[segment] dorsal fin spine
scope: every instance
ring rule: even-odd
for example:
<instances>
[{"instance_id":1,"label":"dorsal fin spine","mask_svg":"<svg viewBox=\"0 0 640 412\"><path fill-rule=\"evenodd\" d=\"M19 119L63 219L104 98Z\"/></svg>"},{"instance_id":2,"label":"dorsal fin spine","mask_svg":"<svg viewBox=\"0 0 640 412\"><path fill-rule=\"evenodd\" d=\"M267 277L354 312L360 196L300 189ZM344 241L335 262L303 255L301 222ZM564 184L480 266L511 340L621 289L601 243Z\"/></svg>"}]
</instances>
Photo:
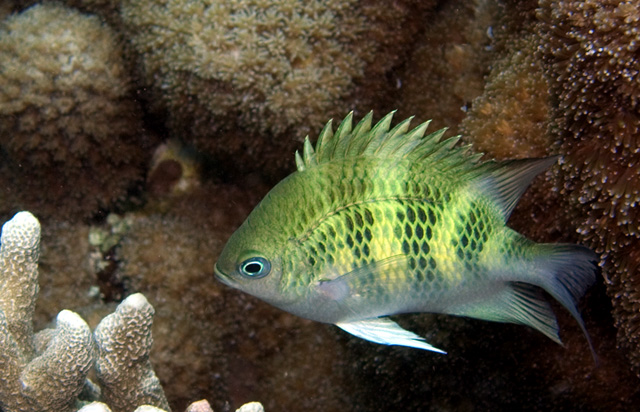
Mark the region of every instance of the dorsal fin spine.
<instances>
[{"instance_id":1,"label":"dorsal fin spine","mask_svg":"<svg viewBox=\"0 0 640 412\"><path fill-rule=\"evenodd\" d=\"M306 136L304 141L303 150L303 159L307 167L317 164L315 157L315 151L312 146L309 139L309 136Z\"/></svg>"},{"instance_id":2,"label":"dorsal fin spine","mask_svg":"<svg viewBox=\"0 0 640 412\"><path fill-rule=\"evenodd\" d=\"M349 146L349 153L352 153L356 155L362 153L365 147L367 147L370 142L370 135L369 138L366 137L371 129L371 127L373 116L373 111L370 111L356 126L352 132L353 137Z\"/></svg>"},{"instance_id":3,"label":"dorsal fin spine","mask_svg":"<svg viewBox=\"0 0 640 412\"><path fill-rule=\"evenodd\" d=\"M428 127L431 121L432 120L427 120L429 121L424 122L413 129L407 134L407 139L412 140L422 139L423 138Z\"/></svg>"},{"instance_id":4,"label":"dorsal fin spine","mask_svg":"<svg viewBox=\"0 0 640 412\"><path fill-rule=\"evenodd\" d=\"M400 135L405 135L406 138L406 132L408 131L410 123L413 120L414 116L412 116L408 118L397 124L393 129L389 131L388 135L388 139L395 139Z\"/></svg>"},{"instance_id":5,"label":"dorsal fin spine","mask_svg":"<svg viewBox=\"0 0 640 412\"><path fill-rule=\"evenodd\" d=\"M355 138L360 138L364 134L369 132L371 128L371 125L373 117L373 111L369 111L365 116L355 127L352 132Z\"/></svg>"},{"instance_id":6,"label":"dorsal fin spine","mask_svg":"<svg viewBox=\"0 0 640 412\"><path fill-rule=\"evenodd\" d=\"M410 123L414 117L405 119L394 127L390 128L395 111L391 111L375 124L373 122L373 112L368 112L354 127L353 122L353 112L349 113L333 133L332 121L327 122L320 134L314 149L309 140L305 139L304 148L296 157L296 164L299 170L305 170L317 165L334 160L368 157L407 159L411 162L419 162L426 161L430 163L447 160L440 167L446 169L463 169L467 171L475 169L473 165L479 158L470 154L468 148L455 148L460 137L455 137L442 140L446 129L442 129L425 135L430 122L425 122L410 130Z\"/></svg>"},{"instance_id":7,"label":"dorsal fin spine","mask_svg":"<svg viewBox=\"0 0 640 412\"><path fill-rule=\"evenodd\" d=\"M333 149L332 151L332 157L346 157L350 143L353 138L352 129L353 111L351 111L340 124L333 137L332 142Z\"/></svg>"},{"instance_id":8,"label":"dorsal fin spine","mask_svg":"<svg viewBox=\"0 0 640 412\"><path fill-rule=\"evenodd\" d=\"M353 111L348 113L348 114L340 124L338 128L335 133L334 139L342 140L349 134L351 133L352 129Z\"/></svg>"},{"instance_id":9,"label":"dorsal fin spine","mask_svg":"<svg viewBox=\"0 0 640 412\"><path fill-rule=\"evenodd\" d=\"M295 154L295 158L296 166L297 170L301 172L305 170L306 168L305 162L304 161L300 155L298 151L296 151Z\"/></svg>"},{"instance_id":10,"label":"dorsal fin spine","mask_svg":"<svg viewBox=\"0 0 640 412\"><path fill-rule=\"evenodd\" d=\"M383 153L387 135L387 133L389 130L392 119L396 111L394 110L383 117L373 128L370 132L371 136L368 147L372 148L373 152L372 150L366 151L367 154L379 155Z\"/></svg>"},{"instance_id":11,"label":"dorsal fin spine","mask_svg":"<svg viewBox=\"0 0 640 412\"><path fill-rule=\"evenodd\" d=\"M332 128L333 119L330 119L325 125L320 134L317 141L316 146L316 152L321 154L325 152L325 149L328 143L333 137L333 126Z\"/></svg>"}]
</instances>

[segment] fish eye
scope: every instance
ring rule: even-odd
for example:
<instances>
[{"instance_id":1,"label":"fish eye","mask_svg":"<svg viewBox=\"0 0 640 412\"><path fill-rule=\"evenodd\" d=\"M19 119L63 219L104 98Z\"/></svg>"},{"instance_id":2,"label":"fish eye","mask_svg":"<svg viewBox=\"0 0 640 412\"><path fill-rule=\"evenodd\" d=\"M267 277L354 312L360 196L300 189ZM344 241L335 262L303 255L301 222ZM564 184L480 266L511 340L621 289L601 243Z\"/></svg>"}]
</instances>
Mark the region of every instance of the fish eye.
<instances>
[{"instance_id":1,"label":"fish eye","mask_svg":"<svg viewBox=\"0 0 640 412\"><path fill-rule=\"evenodd\" d=\"M266 259L262 257L253 257L246 260L240 264L239 269L241 273L245 276L256 279L257 278L261 278L269 274L271 267L270 262Z\"/></svg>"}]
</instances>

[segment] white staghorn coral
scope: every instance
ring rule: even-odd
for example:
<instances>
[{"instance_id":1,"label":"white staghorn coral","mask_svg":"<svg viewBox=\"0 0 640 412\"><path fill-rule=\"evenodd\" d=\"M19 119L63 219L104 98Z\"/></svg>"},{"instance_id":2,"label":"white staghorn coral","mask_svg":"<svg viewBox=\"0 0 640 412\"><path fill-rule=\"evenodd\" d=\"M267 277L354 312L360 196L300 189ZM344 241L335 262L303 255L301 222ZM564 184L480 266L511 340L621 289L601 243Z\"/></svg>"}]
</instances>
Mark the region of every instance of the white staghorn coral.
<instances>
[{"instance_id":1,"label":"white staghorn coral","mask_svg":"<svg viewBox=\"0 0 640 412\"><path fill-rule=\"evenodd\" d=\"M24 367L21 374L22 394L32 400L34 407L40 411L62 411L73 407L77 397L83 389L93 358L92 356L93 348L91 331L85 321L77 314L68 310L62 310L56 318L56 327L52 334L43 331L50 339L43 351Z\"/></svg>"},{"instance_id":2,"label":"white staghorn coral","mask_svg":"<svg viewBox=\"0 0 640 412\"><path fill-rule=\"evenodd\" d=\"M201 400L191 403L184 412L214 412L207 400ZM113 412L106 404L99 402L94 402L81 408L78 412ZM236 412L264 412L264 409L261 403L257 402L250 402L240 407ZM165 410L153 406L145 405L141 405L132 412L165 412Z\"/></svg>"},{"instance_id":3,"label":"white staghorn coral","mask_svg":"<svg viewBox=\"0 0 640 412\"><path fill-rule=\"evenodd\" d=\"M151 366L149 356L152 343L151 329L154 312L153 308L142 294L137 293L128 297L119 305L114 313L104 318L96 328L94 333L96 344L98 349L95 364L99 384L102 388L102 398L111 407L114 412L127 412L141 405L152 405L169 411L169 406L161 386Z\"/></svg>"},{"instance_id":4,"label":"white staghorn coral","mask_svg":"<svg viewBox=\"0 0 640 412\"><path fill-rule=\"evenodd\" d=\"M29 212L19 212L3 226L0 253L0 310L4 312L8 329L12 335L19 350L27 356L32 356L35 350L32 339L33 331L32 320L38 288L38 271L37 267L40 248L40 225L36 218Z\"/></svg>"},{"instance_id":5,"label":"white staghorn coral","mask_svg":"<svg viewBox=\"0 0 640 412\"><path fill-rule=\"evenodd\" d=\"M192 404L188 406L185 412L213 412L213 411L208 401L204 400L200 400L200 401L193 402Z\"/></svg>"},{"instance_id":6,"label":"white staghorn coral","mask_svg":"<svg viewBox=\"0 0 640 412\"><path fill-rule=\"evenodd\" d=\"M38 272L37 268L39 255L40 227L38 220L29 212L21 212L3 226L0 253L0 377L0 406L4 412L21 411L71 411L84 384L92 361L92 336L88 326L77 314L63 310L57 317L55 330L46 330L34 337L32 319L38 287Z\"/></svg>"},{"instance_id":7,"label":"white staghorn coral","mask_svg":"<svg viewBox=\"0 0 640 412\"><path fill-rule=\"evenodd\" d=\"M38 288L38 264L40 244L40 223L30 212L20 212L3 226L0 243L0 412L70 412L75 411L88 401L79 411L86 412L171 412L160 383L151 366L149 356L152 343L151 327L155 310L141 293L131 295L118 306L115 312L101 320L93 334L84 320L73 311L63 310L57 315L55 328L33 333L32 320ZM213 412L208 402L204 400L189 405L188 412ZM94 365L100 389L87 379L90 367Z\"/></svg>"},{"instance_id":8,"label":"white staghorn coral","mask_svg":"<svg viewBox=\"0 0 640 412\"><path fill-rule=\"evenodd\" d=\"M237 408L236 412L264 412L264 408L262 404L258 402L251 402L241 406L238 410Z\"/></svg>"}]
</instances>

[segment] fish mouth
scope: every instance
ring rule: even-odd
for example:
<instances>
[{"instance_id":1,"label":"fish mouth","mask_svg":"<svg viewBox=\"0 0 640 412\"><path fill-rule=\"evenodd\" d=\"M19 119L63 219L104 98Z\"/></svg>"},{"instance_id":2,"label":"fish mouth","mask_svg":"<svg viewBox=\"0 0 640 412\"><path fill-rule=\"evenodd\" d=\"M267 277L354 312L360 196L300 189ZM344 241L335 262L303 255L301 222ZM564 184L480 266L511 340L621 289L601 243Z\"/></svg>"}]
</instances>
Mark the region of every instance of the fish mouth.
<instances>
[{"instance_id":1,"label":"fish mouth","mask_svg":"<svg viewBox=\"0 0 640 412\"><path fill-rule=\"evenodd\" d=\"M235 282L229 277L221 271L218 269L217 265L214 265L214 272L215 276L218 280L219 281L224 284L231 287L235 287Z\"/></svg>"}]
</instances>

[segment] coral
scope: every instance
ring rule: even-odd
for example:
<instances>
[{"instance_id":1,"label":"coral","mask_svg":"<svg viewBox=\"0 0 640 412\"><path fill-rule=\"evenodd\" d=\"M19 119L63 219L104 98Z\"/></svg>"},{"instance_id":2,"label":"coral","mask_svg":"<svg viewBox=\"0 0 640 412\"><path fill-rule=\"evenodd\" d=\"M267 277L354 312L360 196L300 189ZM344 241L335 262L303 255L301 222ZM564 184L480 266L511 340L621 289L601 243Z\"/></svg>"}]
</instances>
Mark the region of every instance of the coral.
<instances>
[{"instance_id":1,"label":"coral","mask_svg":"<svg viewBox=\"0 0 640 412\"><path fill-rule=\"evenodd\" d=\"M35 6L6 19L0 27L0 137L2 197L11 200L0 205L0 212L7 213L7 206L28 208L42 216L56 215L74 219L88 216L124 197L131 186L141 178L144 171L146 136L141 127L140 110L132 97L129 77L123 60L117 35L96 17L84 15L55 2Z\"/></svg>"},{"instance_id":2,"label":"coral","mask_svg":"<svg viewBox=\"0 0 640 412\"><path fill-rule=\"evenodd\" d=\"M565 1L545 0L540 2L539 17L542 22L540 30L544 47L542 51L556 106L553 113L554 129L559 142L557 150L565 156L559 183L561 194L566 200L572 219L584 241L601 253L603 258L607 290L613 305L613 313L618 329L618 342L628 353L631 364L640 377L640 279L638 272L640 265L640 238L638 204L640 200L640 105L640 9L635 1Z\"/></svg>"},{"instance_id":3,"label":"coral","mask_svg":"<svg viewBox=\"0 0 640 412\"><path fill-rule=\"evenodd\" d=\"M345 106L353 105L357 83L370 76L378 78L392 67L418 24L404 24L405 35L398 35L399 22L417 18L415 10L425 10L432 2L401 1L393 8L375 2L363 3L352 0L311 1L289 0L278 2L247 0L224 2L210 0L201 2L145 0L123 2L122 18L135 50L139 54L143 81L151 86L151 100L158 111L167 110L171 129L175 136L192 141L222 162L233 157L233 170L271 170L292 165L282 160L282 154L291 152L301 136L324 123L329 115L342 115ZM359 93L358 102L367 94ZM369 96L376 96L373 89Z\"/></svg>"},{"instance_id":4,"label":"coral","mask_svg":"<svg viewBox=\"0 0 640 412\"><path fill-rule=\"evenodd\" d=\"M458 125L465 115L465 108L483 91L483 78L487 73L492 39L490 35L492 26L498 20L499 12L497 2L485 0L456 0L445 2L429 19L429 23L421 35L421 39L406 63L406 68L399 78L399 95L396 102L399 110L398 116L402 118L415 115L422 120L432 119L432 127L436 128L449 127L454 134L458 131Z\"/></svg>"},{"instance_id":5,"label":"coral","mask_svg":"<svg viewBox=\"0 0 640 412\"><path fill-rule=\"evenodd\" d=\"M36 218L28 212L22 212L17 214L3 226L0 251L0 277L0 306L5 316L8 328L16 342L18 349L27 356L32 356L35 350L31 341L33 333L32 320L38 288L38 262L40 251L40 225Z\"/></svg>"},{"instance_id":6,"label":"coral","mask_svg":"<svg viewBox=\"0 0 640 412\"><path fill-rule=\"evenodd\" d=\"M475 150L490 153L492 157L500 159L535 157L546 156L551 143L547 130L550 106L548 86L541 63L536 57L536 52L539 46L539 37L534 34L529 34L511 41L505 56L493 63L482 94L473 100L466 117L462 120L460 128L465 140L473 144Z\"/></svg>"},{"instance_id":7,"label":"coral","mask_svg":"<svg viewBox=\"0 0 640 412\"><path fill-rule=\"evenodd\" d=\"M209 403L205 400L201 400L193 403L186 408L185 412L213 412ZM113 412L106 404L99 402L93 402L85 406L77 412ZM236 410L236 412L264 412L264 409L259 402L252 402L242 406L242 407ZM141 405L132 412L165 412L165 410L148 405Z\"/></svg>"},{"instance_id":8,"label":"coral","mask_svg":"<svg viewBox=\"0 0 640 412\"><path fill-rule=\"evenodd\" d=\"M85 380L91 365L93 347L90 329L84 320L74 312L64 310L57 316L55 330L51 331L44 330L38 333L35 337L37 344L36 356L22 371L20 378L23 395L30 399L30 407L40 411L63 411L75 406L75 397L80 394L85 384Z\"/></svg>"},{"instance_id":9,"label":"coral","mask_svg":"<svg viewBox=\"0 0 640 412\"><path fill-rule=\"evenodd\" d=\"M101 396L114 412L127 412L141 405L154 405L160 408L168 410L168 404L159 381L156 376L149 360L149 355L152 343L151 328L154 312L153 308L142 294L133 294L126 299L117 307L116 312L103 319L94 331L97 353L95 365L98 382L102 389Z\"/></svg>"},{"instance_id":10,"label":"coral","mask_svg":"<svg viewBox=\"0 0 640 412\"><path fill-rule=\"evenodd\" d=\"M64 309L57 317L55 329L43 331L33 336L32 319L38 287L37 279L38 275L37 264L39 255L40 225L33 215L27 212L21 212L3 226L0 253L0 371L3 378L0 382L0 405L6 412L31 410L46 411L70 411L83 387L92 361L92 337L89 327L77 314Z\"/></svg>"},{"instance_id":11,"label":"coral","mask_svg":"<svg viewBox=\"0 0 640 412\"><path fill-rule=\"evenodd\" d=\"M43 330L34 335L32 321L38 287L38 263L40 251L40 223L30 212L20 212L3 226L0 251L0 373L3 378L0 382L0 406L3 411L75 411L80 396L97 397L108 403L114 412L129 411L143 404L158 406L168 411L169 407L159 382L148 360L151 343L151 325L154 309L141 294L132 294L118 306L115 312L102 320L93 334L84 320L74 312L63 310L57 315L55 328ZM93 364L100 387L95 389L87 376Z\"/></svg>"},{"instance_id":12,"label":"coral","mask_svg":"<svg viewBox=\"0 0 640 412\"><path fill-rule=\"evenodd\" d=\"M138 407L137 407L134 412L165 412L164 410L153 406L147 405L142 405Z\"/></svg>"},{"instance_id":13,"label":"coral","mask_svg":"<svg viewBox=\"0 0 640 412\"><path fill-rule=\"evenodd\" d=\"M264 409L262 405L258 402L252 402L242 406L242 407L236 410L236 412L264 412Z\"/></svg>"},{"instance_id":14,"label":"coral","mask_svg":"<svg viewBox=\"0 0 640 412\"><path fill-rule=\"evenodd\" d=\"M260 399L268 410L560 410L631 410L639 403L640 391L623 350L638 365L638 256L636 212L638 96L637 5L631 2L541 0L537 21L538 0L463 1L349 1L338 6L342 11L323 21L332 24L332 33L285 37L297 9L302 23L315 3L297 3L275 32L256 25L258 33L317 51L304 61L278 49L250 62L243 53L267 50L266 41L248 46L232 36L238 33L235 22L208 27L196 1L127 0L121 16L119 0L65 0L65 4L98 14L111 28L94 18L49 2L14 15L34 0L11 0L0 4L0 138L0 220L24 205L38 206L43 224L39 298L34 311L36 271L22 269L23 279L0 277L0 283L25 290L21 296L0 292L0 376L0 410L36 410L34 398L6 395L23 390L18 375L49 346L52 354L81 320L61 308L76 310L92 328L114 310L120 298L140 291L155 305L153 350L149 356L172 409L183 410L195 399L209 398L216 410L231 411L251 399ZM212 266L225 240L266 191L273 169L294 167L291 154L306 131L349 110L387 112L396 106L407 116L414 114L465 133L464 138L492 157L536 156L545 152L563 154L566 162L533 184L508 223L541 241L579 241L576 227L590 245L604 252L607 284L597 286L584 301L583 314L602 364L594 369L580 330L559 313L565 349L518 328L428 315L402 317L399 321L450 352L445 358L360 342L327 326L298 319L214 282ZM158 148L158 162L148 169L145 208L102 220L79 220L123 197L132 182L144 180L147 134L140 132L142 121L146 129L191 143L212 157L199 173L171 144ZM291 89L291 101L282 98L284 86L309 74L327 60L337 68L341 83ZM242 10L276 10L293 2L238 1L214 3L223 11L239 5L228 17L243 18ZM205 67L203 59L223 55L244 58L247 65L222 77L206 77L206 68L227 69L233 60ZM217 32L228 37L184 58L198 42ZM101 400L88 379L82 393L69 402ZM54 376L36 371L51 366L47 357L33 363L31 377ZM138 26L134 10L150 12L149 26ZM609 302L613 302L621 350L617 349ZM82 410L108 411L111 406L94 401ZM145 112L144 121L131 97L133 86ZM212 175L235 181L234 186L208 182ZM340 54L329 56L321 44L338 45ZM57 328L33 334L57 317ZM10 300L23 308L13 313L5 307ZM65 389L46 399L70 396ZM551 134L541 133L549 117ZM336 96L330 105L317 97ZM248 75L256 81L239 88ZM14 142L30 143L39 147L16 146ZM359 69L346 81L347 69Z\"/></svg>"},{"instance_id":15,"label":"coral","mask_svg":"<svg viewBox=\"0 0 640 412\"><path fill-rule=\"evenodd\" d=\"M78 412L111 412L109 407L105 404L101 402L93 402L91 403L86 405L81 408Z\"/></svg>"},{"instance_id":16,"label":"coral","mask_svg":"<svg viewBox=\"0 0 640 412\"><path fill-rule=\"evenodd\" d=\"M185 412L213 412L209 403L205 400L203 400L195 402L188 406Z\"/></svg>"}]
</instances>

